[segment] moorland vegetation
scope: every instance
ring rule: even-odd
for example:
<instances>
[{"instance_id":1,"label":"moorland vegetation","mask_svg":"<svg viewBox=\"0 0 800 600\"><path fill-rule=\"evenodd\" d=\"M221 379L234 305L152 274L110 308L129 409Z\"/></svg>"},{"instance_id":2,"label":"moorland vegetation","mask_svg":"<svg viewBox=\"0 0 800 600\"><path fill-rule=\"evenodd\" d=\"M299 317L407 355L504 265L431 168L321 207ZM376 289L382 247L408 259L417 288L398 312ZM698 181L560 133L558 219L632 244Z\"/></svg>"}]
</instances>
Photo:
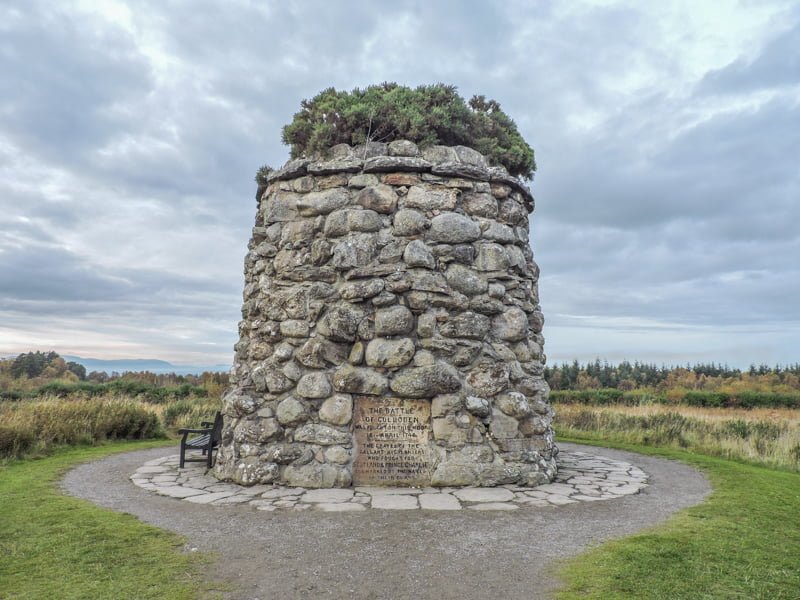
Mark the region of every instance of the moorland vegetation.
<instances>
[{"instance_id":1,"label":"moorland vegetation","mask_svg":"<svg viewBox=\"0 0 800 600\"><path fill-rule=\"evenodd\" d=\"M546 368L545 377L552 389L551 399L556 411L555 427L559 435L594 440L684 449L709 455L750 462L800 472L800 365L779 366L753 365L745 371L716 364L701 364L671 367L635 362L623 362L615 365L598 361L582 365L576 361Z\"/></svg>"},{"instance_id":2,"label":"moorland vegetation","mask_svg":"<svg viewBox=\"0 0 800 600\"><path fill-rule=\"evenodd\" d=\"M196 426L219 409L221 394L227 384L227 374L212 372L194 375L156 374L148 372L129 373L81 372L72 368L55 352L32 352L10 359L0 360L0 460L46 455L61 447L95 444L115 440L165 439L179 428Z\"/></svg>"},{"instance_id":3,"label":"moorland vegetation","mask_svg":"<svg viewBox=\"0 0 800 600\"><path fill-rule=\"evenodd\" d=\"M641 363L611 365L597 361L582 366L576 362L547 368L545 375L553 390L551 396L556 412L555 424L558 435L687 449L711 455L737 459L800 472L800 366L778 367L754 366L744 371L712 364L681 367L658 367ZM46 454L58 447L100 443L108 440L166 438L182 427L196 426L219 410L221 395L229 381L224 373L204 373L196 376L158 375L147 372L111 374L92 372L82 378L55 353L27 353L13 359L0 360L0 459ZM36 370L22 369L20 365L37 364Z\"/></svg>"},{"instance_id":4,"label":"moorland vegetation","mask_svg":"<svg viewBox=\"0 0 800 600\"><path fill-rule=\"evenodd\" d=\"M712 363L681 366L668 366L626 361L616 364L597 361L583 365L575 362L545 367L545 378L552 389L551 400L556 403L564 402L597 405L625 404L630 405L654 404L677 405L723 408L745 408L768 407L800 408L800 364L784 366L752 365L746 371Z\"/></svg>"},{"instance_id":5,"label":"moorland vegetation","mask_svg":"<svg viewBox=\"0 0 800 600\"><path fill-rule=\"evenodd\" d=\"M749 384L759 391L792 394L797 368L754 367L745 373L718 367L656 368L651 366L565 365L547 370L556 398L560 392L596 392L628 379L635 382L625 393L663 394L665 402L555 401L558 439L625 448L693 463L710 477L714 492L705 503L684 512L658 528L596 548L566 564L561 598L796 598L800 572L793 568L800 550L800 529L795 520L800 472L800 409L701 407L683 404L681 394L670 391L700 385L738 391ZM0 504L8 508L7 519L0 519L0 538L5 560L0 562L0 597L49 598L67 585L76 594L69 597L115 598L134 594L143 598L204 598L214 587L202 578L202 558L180 552L181 539L131 518L66 497L56 487L62 472L76 462L116 452L173 443L169 441L178 426L195 426L217 410L227 380L221 373L194 377L155 375L151 373L87 374L84 379L51 356L39 373L10 374L15 359L0 361L0 392L21 394L0 401ZM82 386L88 383L107 386L101 394ZM174 390L189 384L189 394L153 390Z\"/></svg>"}]
</instances>

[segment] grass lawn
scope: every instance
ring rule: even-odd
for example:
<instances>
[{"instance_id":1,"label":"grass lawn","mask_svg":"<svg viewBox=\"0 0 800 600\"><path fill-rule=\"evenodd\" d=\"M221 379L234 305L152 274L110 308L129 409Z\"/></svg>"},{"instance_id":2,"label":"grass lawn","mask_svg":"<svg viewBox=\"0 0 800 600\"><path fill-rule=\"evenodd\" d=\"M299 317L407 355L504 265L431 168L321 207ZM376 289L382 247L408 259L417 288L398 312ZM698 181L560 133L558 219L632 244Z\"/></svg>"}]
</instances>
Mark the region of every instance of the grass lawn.
<instances>
[{"instance_id":1,"label":"grass lawn","mask_svg":"<svg viewBox=\"0 0 800 600\"><path fill-rule=\"evenodd\" d=\"M57 481L64 472L78 463L115 453L165 445L164 440L156 442L125 442L93 447L64 450L50 457L13 462L0 468L0 598L5 599L134 599L186 599L199 597L210 589L202 574L203 556L182 553L183 540L179 536L142 523L132 516L98 508L88 502L64 495L57 487Z\"/></svg>"},{"instance_id":2,"label":"grass lawn","mask_svg":"<svg viewBox=\"0 0 800 600\"><path fill-rule=\"evenodd\" d=\"M663 525L624 539L604 544L563 564L560 573L567 587L557 596L560 600L634 598L674 600L684 599L800 600L800 474L675 450L609 442L605 440L571 438L562 440L619 448L649 455L677 459L701 469L710 479L715 492L702 504L683 511Z\"/></svg>"}]
</instances>

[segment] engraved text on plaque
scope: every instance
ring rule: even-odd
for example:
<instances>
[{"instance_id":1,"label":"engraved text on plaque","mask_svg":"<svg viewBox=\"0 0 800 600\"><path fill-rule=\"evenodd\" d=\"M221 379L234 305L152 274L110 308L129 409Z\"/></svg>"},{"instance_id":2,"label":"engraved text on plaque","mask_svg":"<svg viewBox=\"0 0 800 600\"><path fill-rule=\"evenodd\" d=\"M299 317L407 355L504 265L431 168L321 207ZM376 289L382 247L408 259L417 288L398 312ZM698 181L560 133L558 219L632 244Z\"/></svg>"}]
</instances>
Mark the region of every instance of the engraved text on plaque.
<instances>
[{"instance_id":1,"label":"engraved text on plaque","mask_svg":"<svg viewBox=\"0 0 800 600\"><path fill-rule=\"evenodd\" d=\"M356 397L354 420L356 455L353 468L353 485L390 485L423 486L430 484L431 468L431 456L429 446L430 430L430 402L425 400L412 400L392 398Z\"/></svg>"}]
</instances>

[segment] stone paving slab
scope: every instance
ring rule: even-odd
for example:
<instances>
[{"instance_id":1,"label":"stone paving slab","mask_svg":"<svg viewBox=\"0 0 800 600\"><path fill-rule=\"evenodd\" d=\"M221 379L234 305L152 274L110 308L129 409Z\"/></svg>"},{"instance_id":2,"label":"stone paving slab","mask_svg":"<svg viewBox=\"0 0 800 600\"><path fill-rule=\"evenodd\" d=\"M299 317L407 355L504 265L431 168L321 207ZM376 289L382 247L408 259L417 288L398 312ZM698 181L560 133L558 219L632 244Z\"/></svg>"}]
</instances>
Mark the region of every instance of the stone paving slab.
<instances>
[{"instance_id":1,"label":"stone paving slab","mask_svg":"<svg viewBox=\"0 0 800 600\"><path fill-rule=\"evenodd\" d=\"M493 502L506 502L514 500L514 493L509 489L500 487L494 488L466 488L453 492L456 497L465 502L474 502L478 503Z\"/></svg>"},{"instance_id":2,"label":"stone paving slab","mask_svg":"<svg viewBox=\"0 0 800 600\"><path fill-rule=\"evenodd\" d=\"M471 505L466 508L473 510L487 511L510 510L515 510L519 508L519 506L515 504L508 502L492 502L488 503L480 503Z\"/></svg>"},{"instance_id":3,"label":"stone paving slab","mask_svg":"<svg viewBox=\"0 0 800 600\"><path fill-rule=\"evenodd\" d=\"M416 495L407 495L401 494L399 495L377 495L372 497L371 507L378 509L401 510L411 510L418 509L419 506Z\"/></svg>"},{"instance_id":4,"label":"stone paving slab","mask_svg":"<svg viewBox=\"0 0 800 600\"><path fill-rule=\"evenodd\" d=\"M348 502L353 499L355 491L351 489L311 489L302 494L299 501L306 503L339 503Z\"/></svg>"},{"instance_id":5,"label":"stone paving slab","mask_svg":"<svg viewBox=\"0 0 800 600\"><path fill-rule=\"evenodd\" d=\"M462 506L458 499L452 495L444 493L422 493L418 497L420 508L428 510L461 510Z\"/></svg>"},{"instance_id":6,"label":"stone paving slab","mask_svg":"<svg viewBox=\"0 0 800 600\"><path fill-rule=\"evenodd\" d=\"M494 488L396 488L362 487L339 489L310 489L263 485L248 487L221 482L208 473L202 464L194 463L182 469L178 467L179 457L175 455L148 461L137 469L129 478L137 486L157 494L197 504L208 504L216 506L236 506L247 505L256 510L271 512L278 510L339 512L368 510L453 510L468 509L484 511L533 510L586 502L606 501L638 493L648 485L648 475L640 468L630 463L584 452L561 452L558 456L559 473L552 483L529 488L512 485L499 486Z\"/></svg>"}]
</instances>

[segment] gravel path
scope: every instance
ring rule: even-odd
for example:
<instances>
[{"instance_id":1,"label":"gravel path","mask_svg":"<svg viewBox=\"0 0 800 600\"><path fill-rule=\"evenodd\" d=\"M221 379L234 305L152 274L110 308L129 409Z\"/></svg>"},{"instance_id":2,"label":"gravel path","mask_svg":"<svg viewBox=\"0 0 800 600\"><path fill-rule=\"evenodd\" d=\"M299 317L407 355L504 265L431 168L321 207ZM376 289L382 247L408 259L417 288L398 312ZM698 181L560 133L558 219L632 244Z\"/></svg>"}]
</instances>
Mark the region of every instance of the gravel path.
<instances>
[{"instance_id":1,"label":"gravel path","mask_svg":"<svg viewBox=\"0 0 800 600\"><path fill-rule=\"evenodd\" d=\"M81 465L67 474L62 483L67 492L113 510L131 513L144 521L187 537L188 547L217 553L219 558L207 570L209 579L230 582L234 589L224 597L239 600L299 599L304 598L365 599L465 600L490 598L519 599L546 598L559 584L549 572L554 560L572 556L592 545L629 534L664 520L679 510L700 503L711 490L703 475L682 463L615 450L560 443L563 450L587 452L632 463L649 474L649 485L641 493L611 500L554 507L534 507L508 512L455 511L451 512L373 510L360 512L258 512L249 507L199 505L155 495L132 484L128 477L146 461L175 453L174 447L128 453Z\"/></svg>"}]
</instances>

